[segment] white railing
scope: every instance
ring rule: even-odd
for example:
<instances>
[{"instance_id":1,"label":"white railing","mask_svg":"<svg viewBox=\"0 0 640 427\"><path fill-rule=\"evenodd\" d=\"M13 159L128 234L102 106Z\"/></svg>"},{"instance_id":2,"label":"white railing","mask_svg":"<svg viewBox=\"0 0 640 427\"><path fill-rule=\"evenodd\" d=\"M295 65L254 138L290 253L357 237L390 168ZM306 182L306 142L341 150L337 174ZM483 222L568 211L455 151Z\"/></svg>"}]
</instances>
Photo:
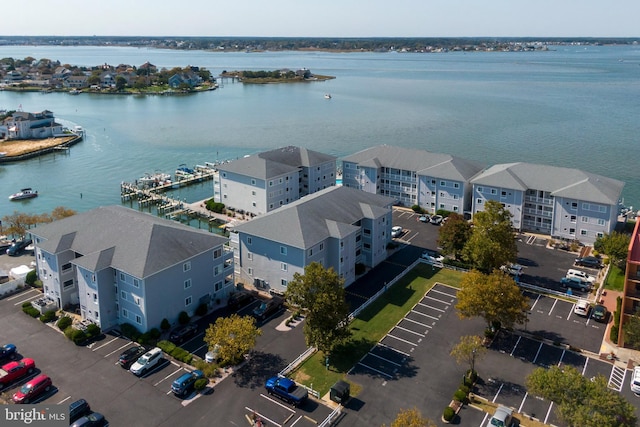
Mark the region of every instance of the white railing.
<instances>
[{"instance_id":1,"label":"white railing","mask_svg":"<svg viewBox=\"0 0 640 427\"><path fill-rule=\"evenodd\" d=\"M308 357L316 351L316 347L309 347L293 361L282 370L278 375L281 376L285 376L294 369L300 364Z\"/></svg>"},{"instance_id":2,"label":"white railing","mask_svg":"<svg viewBox=\"0 0 640 427\"><path fill-rule=\"evenodd\" d=\"M336 408L335 408L333 412L324 420L317 426L320 427L326 427L330 426L333 421L341 414L342 410L342 406L340 405Z\"/></svg>"},{"instance_id":3,"label":"white railing","mask_svg":"<svg viewBox=\"0 0 640 427\"><path fill-rule=\"evenodd\" d=\"M21 278L17 279L1 284L0 285L0 299L13 293L25 285L25 278Z\"/></svg>"}]
</instances>

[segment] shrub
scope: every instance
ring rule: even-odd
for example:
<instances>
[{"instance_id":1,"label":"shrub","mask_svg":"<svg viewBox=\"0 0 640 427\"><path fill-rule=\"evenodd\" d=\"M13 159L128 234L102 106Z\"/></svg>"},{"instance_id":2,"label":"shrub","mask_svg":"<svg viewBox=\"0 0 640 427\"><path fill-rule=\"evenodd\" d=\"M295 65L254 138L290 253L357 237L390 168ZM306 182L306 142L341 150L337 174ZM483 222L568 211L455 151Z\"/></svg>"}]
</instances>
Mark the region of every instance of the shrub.
<instances>
[{"instance_id":1,"label":"shrub","mask_svg":"<svg viewBox=\"0 0 640 427\"><path fill-rule=\"evenodd\" d=\"M416 204L417 205L414 205L410 208L416 213L422 213L423 211L423 210L420 206Z\"/></svg>"},{"instance_id":2,"label":"shrub","mask_svg":"<svg viewBox=\"0 0 640 427\"><path fill-rule=\"evenodd\" d=\"M160 338L161 332L156 328L152 328L148 333L151 339L156 340L159 338Z\"/></svg>"},{"instance_id":3,"label":"shrub","mask_svg":"<svg viewBox=\"0 0 640 427\"><path fill-rule=\"evenodd\" d=\"M194 388L197 392L201 391L207 386L208 382L209 381L205 378L199 378L194 384Z\"/></svg>"},{"instance_id":4,"label":"shrub","mask_svg":"<svg viewBox=\"0 0 640 427\"><path fill-rule=\"evenodd\" d=\"M29 305L30 306L25 306L22 308L23 312L29 315L34 318L36 318L40 316L40 312L35 308L33 306Z\"/></svg>"},{"instance_id":5,"label":"shrub","mask_svg":"<svg viewBox=\"0 0 640 427\"><path fill-rule=\"evenodd\" d=\"M64 332L65 337L71 340L72 338L73 333L75 330L76 329L71 326L67 326L69 327L65 328L63 332Z\"/></svg>"},{"instance_id":6,"label":"shrub","mask_svg":"<svg viewBox=\"0 0 640 427\"><path fill-rule=\"evenodd\" d=\"M179 314L178 321L180 324L181 325L185 325L189 323L190 319L190 317L186 311L181 311Z\"/></svg>"},{"instance_id":7,"label":"shrub","mask_svg":"<svg viewBox=\"0 0 640 427\"><path fill-rule=\"evenodd\" d=\"M216 364L214 363L208 363L203 360L198 360L194 362L194 364L195 368L203 372L206 378L213 378L217 376L217 372L218 368Z\"/></svg>"},{"instance_id":8,"label":"shrub","mask_svg":"<svg viewBox=\"0 0 640 427\"><path fill-rule=\"evenodd\" d=\"M83 342L87 340L87 335L84 331L77 329L73 328L70 337L73 342L77 345L79 345Z\"/></svg>"},{"instance_id":9,"label":"shrub","mask_svg":"<svg viewBox=\"0 0 640 427\"><path fill-rule=\"evenodd\" d=\"M452 212L444 209L438 209L436 212L437 215L441 215L444 218L448 217Z\"/></svg>"},{"instance_id":10,"label":"shrub","mask_svg":"<svg viewBox=\"0 0 640 427\"><path fill-rule=\"evenodd\" d=\"M93 323L89 323L91 324L87 325L86 332L87 337L90 338L100 335L101 331L99 326Z\"/></svg>"},{"instance_id":11,"label":"shrub","mask_svg":"<svg viewBox=\"0 0 640 427\"><path fill-rule=\"evenodd\" d=\"M466 400L467 394L462 389L458 389L454 394L453 398L454 400L459 402L463 402Z\"/></svg>"},{"instance_id":12,"label":"shrub","mask_svg":"<svg viewBox=\"0 0 640 427\"><path fill-rule=\"evenodd\" d=\"M454 419L455 413L454 409L449 406L447 406L444 410L443 415L443 419L448 422Z\"/></svg>"},{"instance_id":13,"label":"shrub","mask_svg":"<svg viewBox=\"0 0 640 427\"><path fill-rule=\"evenodd\" d=\"M193 356L192 354L180 347L177 347L169 354L176 359L185 363L189 364L192 362Z\"/></svg>"},{"instance_id":14,"label":"shrub","mask_svg":"<svg viewBox=\"0 0 640 427\"><path fill-rule=\"evenodd\" d=\"M478 377L478 374L476 370L472 371L469 369L466 374L466 377L470 379L472 383L475 383L477 381Z\"/></svg>"},{"instance_id":15,"label":"shrub","mask_svg":"<svg viewBox=\"0 0 640 427\"><path fill-rule=\"evenodd\" d=\"M195 314L199 316L203 316L207 313L208 309L207 304L203 303L196 308L195 313Z\"/></svg>"},{"instance_id":16,"label":"shrub","mask_svg":"<svg viewBox=\"0 0 640 427\"><path fill-rule=\"evenodd\" d=\"M465 384L461 385L458 391L462 391L464 393L465 397L468 396L469 392L470 392L470 388L466 383L469 377L465 376Z\"/></svg>"},{"instance_id":17,"label":"shrub","mask_svg":"<svg viewBox=\"0 0 640 427\"><path fill-rule=\"evenodd\" d=\"M169 321L167 320L169 319L164 318L161 323L160 327L162 331L167 331L169 330L171 326Z\"/></svg>"},{"instance_id":18,"label":"shrub","mask_svg":"<svg viewBox=\"0 0 640 427\"><path fill-rule=\"evenodd\" d=\"M37 279L37 274L35 270L32 270L28 272L25 278L25 282L26 284L31 286L34 285Z\"/></svg>"},{"instance_id":19,"label":"shrub","mask_svg":"<svg viewBox=\"0 0 640 427\"><path fill-rule=\"evenodd\" d=\"M217 202L213 199L208 199L205 203L207 209L216 213L222 214L224 212L225 206L223 203Z\"/></svg>"},{"instance_id":20,"label":"shrub","mask_svg":"<svg viewBox=\"0 0 640 427\"><path fill-rule=\"evenodd\" d=\"M137 341L141 334L140 333L136 327L128 323L124 323L120 325L120 330L124 336L132 340L137 342Z\"/></svg>"},{"instance_id":21,"label":"shrub","mask_svg":"<svg viewBox=\"0 0 640 427\"><path fill-rule=\"evenodd\" d=\"M31 302L27 301L27 302L22 303L22 306L20 306L24 309L26 307L32 307L32 306Z\"/></svg>"},{"instance_id":22,"label":"shrub","mask_svg":"<svg viewBox=\"0 0 640 427\"><path fill-rule=\"evenodd\" d=\"M44 323L48 323L57 320L57 315L55 310L51 310L46 312L39 317L39 320L43 322Z\"/></svg>"},{"instance_id":23,"label":"shrub","mask_svg":"<svg viewBox=\"0 0 640 427\"><path fill-rule=\"evenodd\" d=\"M610 340L615 343L617 343L618 339L619 330L619 326L615 325L613 325L610 330Z\"/></svg>"},{"instance_id":24,"label":"shrub","mask_svg":"<svg viewBox=\"0 0 640 427\"><path fill-rule=\"evenodd\" d=\"M67 316L64 316L59 319L57 323L57 327L62 331L66 330L69 326L71 326L73 322L72 318Z\"/></svg>"},{"instance_id":25,"label":"shrub","mask_svg":"<svg viewBox=\"0 0 640 427\"><path fill-rule=\"evenodd\" d=\"M169 341L165 340L160 340L156 345L163 350L166 354L171 354L176 347L176 345Z\"/></svg>"}]
</instances>

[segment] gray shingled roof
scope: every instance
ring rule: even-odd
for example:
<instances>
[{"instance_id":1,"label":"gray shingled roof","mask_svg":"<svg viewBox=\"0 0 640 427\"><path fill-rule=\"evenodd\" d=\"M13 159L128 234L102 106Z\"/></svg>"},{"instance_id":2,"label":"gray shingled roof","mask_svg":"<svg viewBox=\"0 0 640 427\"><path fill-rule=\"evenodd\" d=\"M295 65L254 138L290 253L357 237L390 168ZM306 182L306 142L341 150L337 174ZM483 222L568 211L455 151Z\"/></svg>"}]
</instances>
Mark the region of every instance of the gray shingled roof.
<instances>
[{"instance_id":1,"label":"gray shingled roof","mask_svg":"<svg viewBox=\"0 0 640 427\"><path fill-rule=\"evenodd\" d=\"M358 227L352 225L363 218L374 218L385 214L390 208L395 199L342 186L325 189L286 205L234 228L238 231L295 247L306 249L330 237L344 236Z\"/></svg>"},{"instance_id":2,"label":"gray shingled roof","mask_svg":"<svg viewBox=\"0 0 640 427\"><path fill-rule=\"evenodd\" d=\"M584 201L612 205L617 204L624 186L624 182L576 169L526 163L517 163L499 164L491 167L472 179L472 184L523 190L532 189L550 192L555 197L571 198Z\"/></svg>"},{"instance_id":3,"label":"gray shingled roof","mask_svg":"<svg viewBox=\"0 0 640 427\"><path fill-rule=\"evenodd\" d=\"M280 176L297 170L302 166L308 167L321 164L330 161L335 161L336 157L299 147L292 146L288 146L250 156L235 160L227 164L219 166L219 170L226 171L265 180Z\"/></svg>"},{"instance_id":4,"label":"gray shingled roof","mask_svg":"<svg viewBox=\"0 0 640 427\"><path fill-rule=\"evenodd\" d=\"M433 153L427 151L384 145L382 145L366 149L343 158L343 161L353 162L364 166L378 168L382 166L392 168L415 171L420 175L459 181L467 181L484 169L484 164L447 154Z\"/></svg>"},{"instance_id":5,"label":"gray shingled roof","mask_svg":"<svg viewBox=\"0 0 640 427\"><path fill-rule=\"evenodd\" d=\"M45 251L55 253L71 249L83 256L74 260L77 264L96 271L109 266L126 272L142 279L194 256L223 244L228 239L175 222L120 206L107 206L98 208L47 224L41 225L29 232L46 240L38 244Z\"/></svg>"}]
</instances>

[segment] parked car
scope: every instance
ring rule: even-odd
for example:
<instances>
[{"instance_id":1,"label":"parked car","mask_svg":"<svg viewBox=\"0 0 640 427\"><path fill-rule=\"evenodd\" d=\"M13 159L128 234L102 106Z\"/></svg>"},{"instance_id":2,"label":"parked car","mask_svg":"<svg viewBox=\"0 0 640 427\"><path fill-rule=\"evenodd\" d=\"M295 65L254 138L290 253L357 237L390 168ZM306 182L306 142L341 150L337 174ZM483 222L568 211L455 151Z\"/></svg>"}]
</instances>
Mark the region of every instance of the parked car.
<instances>
[{"instance_id":1,"label":"parked car","mask_svg":"<svg viewBox=\"0 0 640 427\"><path fill-rule=\"evenodd\" d=\"M575 305L574 309L574 313L578 315L586 317L586 315L587 317L589 312L590 306L589 302L585 300L579 300Z\"/></svg>"},{"instance_id":2,"label":"parked car","mask_svg":"<svg viewBox=\"0 0 640 427\"><path fill-rule=\"evenodd\" d=\"M197 324L192 323L180 327L176 329L171 333L170 337L170 341L176 344L180 344L193 337L197 334Z\"/></svg>"},{"instance_id":3,"label":"parked car","mask_svg":"<svg viewBox=\"0 0 640 427\"><path fill-rule=\"evenodd\" d=\"M181 397L186 395L193 390L195 382L200 379L205 377L203 372L199 370L194 370L194 371L185 373L179 377L172 383L171 388L172 392L176 395Z\"/></svg>"},{"instance_id":4,"label":"parked car","mask_svg":"<svg viewBox=\"0 0 640 427\"><path fill-rule=\"evenodd\" d=\"M430 221L430 216L428 215L422 215L418 218L419 222L425 223L429 223Z\"/></svg>"},{"instance_id":5,"label":"parked car","mask_svg":"<svg viewBox=\"0 0 640 427\"><path fill-rule=\"evenodd\" d=\"M290 379L285 377L276 376L268 379L265 384L265 387L269 395L274 395L285 401L290 403L294 406L298 406L305 402L308 397L308 391L304 388L298 385Z\"/></svg>"},{"instance_id":6,"label":"parked car","mask_svg":"<svg viewBox=\"0 0 640 427\"><path fill-rule=\"evenodd\" d=\"M69 404L69 422L72 423L77 420L81 417L90 413L91 413L91 409L89 403L84 399L79 399Z\"/></svg>"},{"instance_id":7,"label":"parked car","mask_svg":"<svg viewBox=\"0 0 640 427\"><path fill-rule=\"evenodd\" d=\"M512 263L510 264L503 265L499 268L508 274L515 276L519 276L522 275L523 271L523 267L521 265Z\"/></svg>"},{"instance_id":8,"label":"parked car","mask_svg":"<svg viewBox=\"0 0 640 427\"><path fill-rule=\"evenodd\" d=\"M229 298L228 302L228 306L230 310L235 311L252 303L255 299L253 295L247 292L234 292Z\"/></svg>"},{"instance_id":9,"label":"parked car","mask_svg":"<svg viewBox=\"0 0 640 427\"><path fill-rule=\"evenodd\" d=\"M608 315L608 311L606 307L603 305L599 304L593 307L591 318L592 317L595 321L606 323Z\"/></svg>"},{"instance_id":10,"label":"parked car","mask_svg":"<svg viewBox=\"0 0 640 427\"><path fill-rule=\"evenodd\" d=\"M74 422L70 427L108 427L109 424L103 415L97 412L93 412L89 414L84 416L83 416Z\"/></svg>"},{"instance_id":11,"label":"parked car","mask_svg":"<svg viewBox=\"0 0 640 427\"><path fill-rule=\"evenodd\" d=\"M588 257L584 257L575 259L575 265L580 266L598 269L602 268L602 264L599 258L592 256L586 256Z\"/></svg>"},{"instance_id":12,"label":"parked car","mask_svg":"<svg viewBox=\"0 0 640 427\"><path fill-rule=\"evenodd\" d=\"M591 287L590 283L576 277L565 277L560 280L561 286L568 288L584 291L589 291Z\"/></svg>"},{"instance_id":13,"label":"parked car","mask_svg":"<svg viewBox=\"0 0 640 427\"><path fill-rule=\"evenodd\" d=\"M404 229L400 226L393 226L391 230L391 236L392 238L396 238L400 236L402 234L403 230Z\"/></svg>"},{"instance_id":14,"label":"parked car","mask_svg":"<svg viewBox=\"0 0 640 427\"><path fill-rule=\"evenodd\" d=\"M640 395L640 366L636 366L633 371L630 381L630 387L633 393L637 394L635 395Z\"/></svg>"},{"instance_id":15,"label":"parked car","mask_svg":"<svg viewBox=\"0 0 640 427\"><path fill-rule=\"evenodd\" d=\"M512 414L513 413L512 409L508 408L504 406L498 406L494 414L487 425L487 426L492 427L490 426L497 427L510 427L514 425L514 420Z\"/></svg>"},{"instance_id":16,"label":"parked car","mask_svg":"<svg viewBox=\"0 0 640 427\"><path fill-rule=\"evenodd\" d=\"M6 344L1 347L0 348L0 360L4 360L8 359L13 360L17 357L17 349L15 345L13 344Z\"/></svg>"},{"instance_id":17,"label":"parked car","mask_svg":"<svg viewBox=\"0 0 640 427\"><path fill-rule=\"evenodd\" d=\"M257 320L261 321L267 318L282 309L284 301L279 297L275 296L268 300L263 302L257 307L253 311L253 315Z\"/></svg>"},{"instance_id":18,"label":"parked car","mask_svg":"<svg viewBox=\"0 0 640 427\"><path fill-rule=\"evenodd\" d=\"M444 260L444 256L435 251L426 249L421 255L421 258L425 259L431 262L441 262Z\"/></svg>"},{"instance_id":19,"label":"parked car","mask_svg":"<svg viewBox=\"0 0 640 427\"><path fill-rule=\"evenodd\" d=\"M23 385L18 391L13 394L12 399L14 403L22 403L27 404L33 402L38 397L51 390L52 384L51 378L46 375L40 374Z\"/></svg>"},{"instance_id":20,"label":"parked car","mask_svg":"<svg viewBox=\"0 0 640 427\"><path fill-rule=\"evenodd\" d=\"M587 273L580 270L573 269L569 269L565 277L577 277L581 279L590 283L594 283L597 277L589 275Z\"/></svg>"},{"instance_id":21,"label":"parked car","mask_svg":"<svg viewBox=\"0 0 640 427\"><path fill-rule=\"evenodd\" d=\"M158 347L156 347L150 350L138 359L130 368L130 372L138 376L142 376L159 363L163 359L163 355L162 350Z\"/></svg>"},{"instance_id":22,"label":"parked car","mask_svg":"<svg viewBox=\"0 0 640 427\"><path fill-rule=\"evenodd\" d=\"M28 246L32 244L32 240L30 239L24 239L26 240L22 240L14 242L6 251L7 255L12 256L17 256L23 253L27 247Z\"/></svg>"},{"instance_id":23,"label":"parked car","mask_svg":"<svg viewBox=\"0 0 640 427\"><path fill-rule=\"evenodd\" d=\"M143 355L146 351L144 347L136 345L126 350L119 356L118 363L123 368L129 369L134 362L138 360L139 357Z\"/></svg>"},{"instance_id":24,"label":"parked car","mask_svg":"<svg viewBox=\"0 0 640 427\"><path fill-rule=\"evenodd\" d=\"M212 363L216 362L219 358L219 352L220 346L217 344L215 344L212 350L207 352L205 355L205 362L208 363Z\"/></svg>"},{"instance_id":25,"label":"parked car","mask_svg":"<svg viewBox=\"0 0 640 427\"><path fill-rule=\"evenodd\" d=\"M33 359L25 358L19 361L13 361L6 364L0 369L0 390L2 389L14 381L34 372L35 368L35 363Z\"/></svg>"},{"instance_id":26,"label":"parked car","mask_svg":"<svg viewBox=\"0 0 640 427\"><path fill-rule=\"evenodd\" d=\"M430 223L436 225L440 225L443 220L443 216L441 215L432 215L430 219Z\"/></svg>"}]
</instances>

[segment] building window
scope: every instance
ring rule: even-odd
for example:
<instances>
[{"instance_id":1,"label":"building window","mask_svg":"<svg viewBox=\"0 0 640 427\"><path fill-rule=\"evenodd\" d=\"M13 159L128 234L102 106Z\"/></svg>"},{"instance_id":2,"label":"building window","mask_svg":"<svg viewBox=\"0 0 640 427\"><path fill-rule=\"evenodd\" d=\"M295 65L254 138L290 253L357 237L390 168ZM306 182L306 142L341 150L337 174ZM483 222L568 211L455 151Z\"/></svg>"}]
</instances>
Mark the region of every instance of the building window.
<instances>
[{"instance_id":1,"label":"building window","mask_svg":"<svg viewBox=\"0 0 640 427\"><path fill-rule=\"evenodd\" d=\"M191 279L188 279L184 281L184 289L187 289L191 287L192 285Z\"/></svg>"},{"instance_id":2,"label":"building window","mask_svg":"<svg viewBox=\"0 0 640 427\"><path fill-rule=\"evenodd\" d=\"M461 186L460 185L459 183L454 183L453 187L457 189Z\"/></svg>"},{"instance_id":3,"label":"building window","mask_svg":"<svg viewBox=\"0 0 640 427\"><path fill-rule=\"evenodd\" d=\"M222 175L223 178L226 178L226 172L223 172Z\"/></svg>"},{"instance_id":4,"label":"building window","mask_svg":"<svg viewBox=\"0 0 640 427\"><path fill-rule=\"evenodd\" d=\"M604 235L602 232L597 232L596 235L597 238L601 238L605 236Z\"/></svg>"},{"instance_id":5,"label":"building window","mask_svg":"<svg viewBox=\"0 0 640 427\"><path fill-rule=\"evenodd\" d=\"M366 228L363 231L365 235L369 235L371 234L371 230Z\"/></svg>"},{"instance_id":6,"label":"building window","mask_svg":"<svg viewBox=\"0 0 640 427\"><path fill-rule=\"evenodd\" d=\"M453 206L453 210L454 212L458 212L459 209L458 206Z\"/></svg>"},{"instance_id":7,"label":"building window","mask_svg":"<svg viewBox=\"0 0 640 427\"><path fill-rule=\"evenodd\" d=\"M216 276L220 274L221 270L221 266L217 265L219 266L214 266L213 275Z\"/></svg>"},{"instance_id":8,"label":"building window","mask_svg":"<svg viewBox=\"0 0 640 427\"><path fill-rule=\"evenodd\" d=\"M220 282L216 282L214 286L214 290L217 292L221 290L222 288L222 281L218 281Z\"/></svg>"},{"instance_id":9,"label":"building window","mask_svg":"<svg viewBox=\"0 0 640 427\"><path fill-rule=\"evenodd\" d=\"M479 186L478 188L477 186L477 190L480 194L481 193L483 192L483 187Z\"/></svg>"},{"instance_id":10,"label":"building window","mask_svg":"<svg viewBox=\"0 0 640 427\"><path fill-rule=\"evenodd\" d=\"M589 222L589 218L585 216L582 216L581 219L582 222L587 223Z\"/></svg>"},{"instance_id":11,"label":"building window","mask_svg":"<svg viewBox=\"0 0 640 427\"><path fill-rule=\"evenodd\" d=\"M287 271L288 267L287 263L281 263L281 270L283 271Z\"/></svg>"},{"instance_id":12,"label":"building window","mask_svg":"<svg viewBox=\"0 0 640 427\"><path fill-rule=\"evenodd\" d=\"M247 244L250 245L252 244L252 237L247 237Z\"/></svg>"},{"instance_id":13,"label":"building window","mask_svg":"<svg viewBox=\"0 0 640 427\"><path fill-rule=\"evenodd\" d=\"M139 306L140 304L140 298L138 297L134 297L134 300L135 304Z\"/></svg>"},{"instance_id":14,"label":"building window","mask_svg":"<svg viewBox=\"0 0 640 427\"><path fill-rule=\"evenodd\" d=\"M284 246L280 246L280 254L283 255L287 255L287 248Z\"/></svg>"},{"instance_id":15,"label":"building window","mask_svg":"<svg viewBox=\"0 0 640 427\"><path fill-rule=\"evenodd\" d=\"M121 299L126 300L127 300L127 295L125 291L121 291Z\"/></svg>"},{"instance_id":16,"label":"building window","mask_svg":"<svg viewBox=\"0 0 640 427\"><path fill-rule=\"evenodd\" d=\"M479 198L476 200L477 205L478 204L482 204L483 202L483 200Z\"/></svg>"},{"instance_id":17,"label":"building window","mask_svg":"<svg viewBox=\"0 0 640 427\"><path fill-rule=\"evenodd\" d=\"M442 187L446 186L446 182L444 181L440 181L440 186L444 186Z\"/></svg>"},{"instance_id":18,"label":"building window","mask_svg":"<svg viewBox=\"0 0 640 427\"><path fill-rule=\"evenodd\" d=\"M255 196L256 195L256 191L254 190L252 190L251 194L252 192L252 196Z\"/></svg>"},{"instance_id":19,"label":"building window","mask_svg":"<svg viewBox=\"0 0 640 427\"><path fill-rule=\"evenodd\" d=\"M286 287L287 287L288 282L287 281L286 279L281 279L281 286Z\"/></svg>"},{"instance_id":20,"label":"building window","mask_svg":"<svg viewBox=\"0 0 640 427\"><path fill-rule=\"evenodd\" d=\"M222 249L220 248L213 250L213 259L217 259L217 258L221 257L222 253Z\"/></svg>"},{"instance_id":21,"label":"building window","mask_svg":"<svg viewBox=\"0 0 640 427\"><path fill-rule=\"evenodd\" d=\"M133 279L133 285L135 288L139 288L140 287L140 283L138 279Z\"/></svg>"},{"instance_id":22,"label":"building window","mask_svg":"<svg viewBox=\"0 0 640 427\"><path fill-rule=\"evenodd\" d=\"M576 232L575 228L570 228L569 230L569 234L571 235L575 235L575 230Z\"/></svg>"},{"instance_id":23,"label":"building window","mask_svg":"<svg viewBox=\"0 0 640 427\"><path fill-rule=\"evenodd\" d=\"M598 225L603 226L605 225L605 220L603 219L598 219L597 222Z\"/></svg>"},{"instance_id":24,"label":"building window","mask_svg":"<svg viewBox=\"0 0 640 427\"><path fill-rule=\"evenodd\" d=\"M63 283L63 289L65 290L73 288L74 285L73 280L74 279L71 279L64 282Z\"/></svg>"},{"instance_id":25,"label":"building window","mask_svg":"<svg viewBox=\"0 0 640 427\"><path fill-rule=\"evenodd\" d=\"M320 243L319 248L320 251L323 251L324 247L324 243Z\"/></svg>"},{"instance_id":26,"label":"building window","mask_svg":"<svg viewBox=\"0 0 640 427\"><path fill-rule=\"evenodd\" d=\"M93 301L96 302L97 302L97 293L93 293Z\"/></svg>"},{"instance_id":27,"label":"building window","mask_svg":"<svg viewBox=\"0 0 640 427\"><path fill-rule=\"evenodd\" d=\"M186 272L190 270L191 268L191 263L189 262L185 262L183 265L183 272Z\"/></svg>"},{"instance_id":28,"label":"building window","mask_svg":"<svg viewBox=\"0 0 640 427\"><path fill-rule=\"evenodd\" d=\"M136 315L135 317L136 323L140 324L140 325L142 324L142 320L140 315Z\"/></svg>"},{"instance_id":29,"label":"building window","mask_svg":"<svg viewBox=\"0 0 640 427\"><path fill-rule=\"evenodd\" d=\"M313 249L309 249L308 254L308 255L310 258L313 254Z\"/></svg>"},{"instance_id":30,"label":"building window","mask_svg":"<svg viewBox=\"0 0 640 427\"><path fill-rule=\"evenodd\" d=\"M269 187L272 187L273 185L273 181L270 180L269 183Z\"/></svg>"},{"instance_id":31,"label":"building window","mask_svg":"<svg viewBox=\"0 0 640 427\"><path fill-rule=\"evenodd\" d=\"M572 223L576 223L577 218L576 215L571 215L570 218L570 222Z\"/></svg>"},{"instance_id":32,"label":"building window","mask_svg":"<svg viewBox=\"0 0 640 427\"><path fill-rule=\"evenodd\" d=\"M586 236L587 234L587 230L582 229L581 232L581 236Z\"/></svg>"},{"instance_id":33,"label":"building window","mask_svg":"<svg viewBox=\"0 0 640 427\"><path fill-rule=\"evenodd\" d=\"M364 249L368 251L369 249L370 251L371 245L368 243L364 243L363 246Z\"/></svg>"},{"instance_id":34,"label":"building window","mask_svg":"<svg viewBox=\"0 0 640 427\"><path fill-rule=\"evenodd\" d=\"M253 268L249 267L248 268L248 274L249 276L253 276Z\"/></svg>"},{"instance_id":35,"label":"building window","mask_svg":"<svg viewBox=\"0 0 640 427\"><path fill-rule=\"evenodd\" d=\"M120 273L120 281L125 281L125 277L124 273Z\"/></svg>"},{"instance_id":36,"label":"building window","mask_svg":"<svg viewBox=\"0 0 640 427\"><path fill-rule=\"evenodd\" d=\"M253 260L253 254L250 252L248 252L247 255L247 259L249 260Z\"/></svg>"},{"instance_id":37,"label":"building window","mask_svg":"<svg viewBox=\"0 0 640 427\"><path fill-rule=\"evenodd\" d=\"M255 201L252 202L252 207L256 207L257 205Z\"/></svg>"},{"instance_id":38,"label":"building window","mask_svg":"<svg viewBox=\"0 0 640 427\"><path fill-rule=\"evenodd\" d=\"M498 194L497 193L497 189L493 188L491 190L491 194L494 195Z\"/></svg>"},{"instance_id":39,"label":"building window","mask_svg":"<svg viewBox=\"0 0 640 427\"><path fill-rule=\"evenodd\" d=\"M440 209L445 209L445 204L442 204L442 202L439 206Z\"/></svg>"},{"instance_id":40,"label":"building window","mask_svg":"<svg viewBox=\"0 0 640 427\"><path fill-rule=\"evenodd\" d=\"M256 180L255 179L251 179L251 185L256 185Z\"/></svg>"},{"instance_id":41,"label":"building window","mask_svg":"<svg viewBox=\"0 0 640 427\"><path fill-rule=\"evenodd\" d=\"M435 185L436 184L436 180L434 179L432 179L431 182L432 185Z\"/></svg>"},{"instance_id":42,"label":"building window","mask_svg":"<svg viewBox=\"0 0 640 427\"><path fill-rule=\"evenodd\" d=\"M578 206L577 202L572 202L571 205L571 209L576 210Z\"/></svg>"},{"instance_id":43,"label":"building window","mask_svg":"<svg viewBox=\"0 0 640 427\"><path fill-rule=\"evenodd\" d=\"M189 296L185 298L185 307L187 307L191 305L192 303L192 298L193 297Z\"/></svg>"},{"instance_id":44,"label":"building window","mask_svg":"<svg viewBox=\"0 0 640 427\"><path fill-rule=\"evenodd\" d=\"M503 190L502 192L501 190L501 195L502 197L506 197L507 193L507 192Z\"/></svg>"},{"instance_id":45,"label":"building window","mask_svg":"<svg viewBox=\"0 0 640 427\"><path fill-rule=\"evenodd\" d=\"M126 309L122 309L122 315L124 318L128 318L128 311Z\"/></svg>"}]
</instances>

